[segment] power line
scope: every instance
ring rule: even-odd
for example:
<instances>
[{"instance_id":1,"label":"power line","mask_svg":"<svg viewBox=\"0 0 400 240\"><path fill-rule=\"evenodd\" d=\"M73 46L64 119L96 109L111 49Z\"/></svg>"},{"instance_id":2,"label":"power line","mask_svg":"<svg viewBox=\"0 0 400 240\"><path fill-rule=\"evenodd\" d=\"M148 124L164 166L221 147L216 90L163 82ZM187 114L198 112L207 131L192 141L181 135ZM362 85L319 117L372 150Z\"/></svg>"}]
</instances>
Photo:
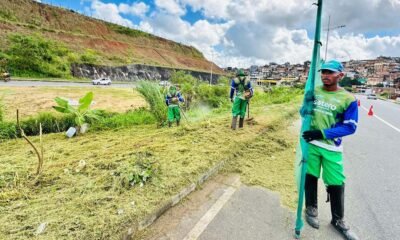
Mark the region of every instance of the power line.
<instances>
[{"instance_id":1,"label":"power line","mask_svg":"<svg viewBox=\"0 0 400 240\"><path fill-rule=\"evenodd\" d=\"M330 25L330 16L329 14L328 24L328 28L323 30L326 31L327 31L327 38L326 40L325 55L324 59L326 62L327 58L327 52L328 48L329 34L330 30L332 30L346 27L346 25L342 25L336 26L331 28Z\"/></svg>"}]
</instances>

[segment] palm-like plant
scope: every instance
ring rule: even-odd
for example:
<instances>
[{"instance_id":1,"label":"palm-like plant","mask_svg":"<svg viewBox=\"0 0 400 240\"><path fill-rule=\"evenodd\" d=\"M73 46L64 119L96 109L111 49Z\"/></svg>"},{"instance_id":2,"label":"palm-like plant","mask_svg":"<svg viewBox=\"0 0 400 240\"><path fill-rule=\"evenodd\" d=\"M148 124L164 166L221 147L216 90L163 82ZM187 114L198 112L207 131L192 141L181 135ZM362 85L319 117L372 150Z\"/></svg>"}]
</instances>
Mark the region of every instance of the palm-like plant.
<instances>
[{"instance_id":1,"label":"palm-like plant","mask_svg":"<svg viewBox=\"0 0 400 240\"><path fill-rule=\"evenodd\" d=\"M79 129L83 124L92 119L97 119L98 121L99 117L97 112L98 111L89 109L93 99L93 94L92 92L88 92L83 98L79 99L79 105L76 107L71 106L68 101L62 98L58 97L54 99L58 106L53 106L54 109L59 112L67 114L72 114L73 116L74 114L76 127Z\"/></svg>"}]
</instances>

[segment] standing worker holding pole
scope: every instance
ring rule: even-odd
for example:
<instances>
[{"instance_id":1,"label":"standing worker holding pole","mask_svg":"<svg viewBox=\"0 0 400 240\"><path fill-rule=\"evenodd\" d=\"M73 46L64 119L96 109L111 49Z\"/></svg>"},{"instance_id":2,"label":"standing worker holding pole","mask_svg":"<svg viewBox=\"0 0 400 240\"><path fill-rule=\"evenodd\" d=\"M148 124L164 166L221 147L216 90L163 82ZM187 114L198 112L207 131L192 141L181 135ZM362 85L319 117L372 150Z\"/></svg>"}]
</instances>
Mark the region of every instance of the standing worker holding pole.
<instances>
[{"instance_id":1,"label":"standing worker holding pole","mask_svg":"<svg viewBox=\"0 0 400 240\"><path fill-rule=\"evenodd\" d=\"M301 155L298 155L297 160L301 175L298 173L298 189L299 193L296 224L295 231L295 237L300 239L300 234L303 227L302 213L303 209L304 192L305 192L306 208L305 214L307 223L313 227L319 229L317 202L317 192L318 179L320 175L321 167L323 168L323 180L327 186L328 200L330 197L332 218L331 223L347 240L357 240L358 238L344 222L344 179L341 138L354 133L357 127L358 115L357 102L355 98L343 89L338 87L338 82L343 76L343 67L341 63L335 60L324 63L320 68L320 50L321 44L320 40L321 28L322 7L323 1L318 0L317 6L318 8L313 53L309 74L306 84L303 106L300 112L302 117L302 122L300 143L301 149Z\"/></svg>"},{"instance_id":2,"label":"standing worker holding pole","mask_svg":"<svg viewBox=\"0 0 400 240\"><path fill-rule=\"evenodd\" d=\"M308 144L308 154L307 158L308 166L305 178L305 197L306 207L305 214L307 223L314 228L319 229L318 213L317 188L322 166L323 170L322 177L327 189L328 196L328 200L331 204L332 224L336 230L344 236L346 240L357 240L358 238L344 222L344 200L345 178L343 165L342 146L342 137L355 133L357 127L358 117L358 110L357 101L354 96L338 86L338 81L344 76L342 64L334 59L321 65L321 75L323 86L315 88L314 97L314 109L310 126L310 130L304 131L302 136Z\"/></svg>"}]
</instances>

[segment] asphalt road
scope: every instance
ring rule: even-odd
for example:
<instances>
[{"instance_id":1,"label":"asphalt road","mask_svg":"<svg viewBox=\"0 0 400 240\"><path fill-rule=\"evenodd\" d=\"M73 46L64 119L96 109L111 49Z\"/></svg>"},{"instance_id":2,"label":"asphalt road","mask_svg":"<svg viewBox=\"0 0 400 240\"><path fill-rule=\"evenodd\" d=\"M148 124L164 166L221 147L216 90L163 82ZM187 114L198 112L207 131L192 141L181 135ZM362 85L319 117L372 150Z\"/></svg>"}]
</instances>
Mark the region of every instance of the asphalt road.
<instances>
[{"instance_id":1,"label":"asphalt road","mask_svg":"<svg viewBox=\"0 0 400 240\"><path fill-rule=\"evenodd\" d=\"M12 81L8 82L0 81L0 87L5 86L27 87L39 86L58 87L96 87L107 88L111 87L116 88L114 87L123 88L131 88L136 86L132 83L126 83L122 84L118 83L113 83L113 84L109 86L101 85L92 85L90 82L86 83L65 82L53 82L47 81L49 82L43 81Z\"/></svg>"},{"instance_id":2,"label":"asphalt road","mask_svg":"<svg viewBox=\"0 0 400 240\"><path fill-rule=\"evenodd\" d=\"M361 101L361 107L359 111L359 122L357 134L347 139L344 152L346 160L345 167L348 178L347 183L346 198L348 205L347 210L347 214L349 221L356 225L360 236L364 239L373 239L386 240L398 239L400 234L400 118L400 105L380 100L367 100L365 96L357 96ZM366 114L372 104L374 115L372 118Z\"/></svg>"}]
</instances>

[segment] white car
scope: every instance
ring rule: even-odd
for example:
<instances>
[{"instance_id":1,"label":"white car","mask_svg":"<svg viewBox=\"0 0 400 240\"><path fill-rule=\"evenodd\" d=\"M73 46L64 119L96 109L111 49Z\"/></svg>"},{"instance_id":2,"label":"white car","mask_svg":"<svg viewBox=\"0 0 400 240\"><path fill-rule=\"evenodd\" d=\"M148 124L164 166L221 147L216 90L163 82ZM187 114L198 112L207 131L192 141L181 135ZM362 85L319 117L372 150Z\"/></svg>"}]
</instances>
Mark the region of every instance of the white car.
<instances>
[{"instance_id":1,"label":"white car","mask_svg":"<svg viewBox=\"0 0 400 240\"><path fill-rule=\"evenodd\" d=\"M160 81L159 84L160 86L165 87L169 86L171 84L167 81Z\"/></svg>"},{"instance_id":2,"label":"white car","mask_svg":"<svg viewBox=\"0 0 400 240\"><path fill-rule=\"evenodd\" d=\"M377 96L374 94L368 94L367 97L367 99L370 99L377 100Z\"/></svg>"},{"instance_id":3,"label":"white car","mask_svg":"<svg viewBox=\"0 0 400 240\"><path fill-rule=\"evenodd\" d=\"M111 85L111 79L107 77L105 78L101 78L93 80L92 81L93 85Z\"/></svg>"}]
</instances>

